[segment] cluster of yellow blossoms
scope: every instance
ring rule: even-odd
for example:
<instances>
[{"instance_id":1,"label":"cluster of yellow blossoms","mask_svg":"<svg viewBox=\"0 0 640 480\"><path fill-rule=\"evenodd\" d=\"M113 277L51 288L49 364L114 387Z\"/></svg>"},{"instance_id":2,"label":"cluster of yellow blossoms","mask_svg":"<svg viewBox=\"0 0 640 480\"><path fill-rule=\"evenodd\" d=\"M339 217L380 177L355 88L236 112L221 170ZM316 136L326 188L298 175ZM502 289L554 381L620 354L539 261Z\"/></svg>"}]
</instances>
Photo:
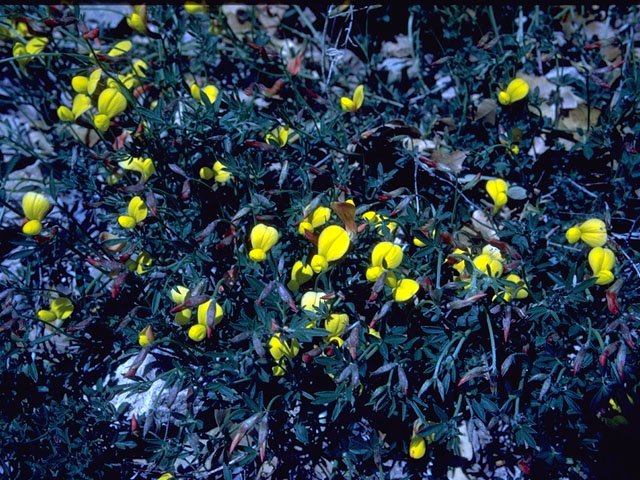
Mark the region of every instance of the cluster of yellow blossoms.
<instances>
[{"instance_id":1,"label":"cluster of yellow blossoms","mask_svg":"<svg viewBox=\"0 0 640 480\"><path fill-rule=\"evenodd\" d=\"M569 228L566 232L566 237L569 243L573 244L579 241L583 242L592 248L588 255L588 262L598 285L606 285L614 281L614 276L613 271L615 264L615 256L612 250L608 248L603 248L607 241L607 233L605 224L601 219L592 218L580 224Z\"/></svg>"}]
</instances>

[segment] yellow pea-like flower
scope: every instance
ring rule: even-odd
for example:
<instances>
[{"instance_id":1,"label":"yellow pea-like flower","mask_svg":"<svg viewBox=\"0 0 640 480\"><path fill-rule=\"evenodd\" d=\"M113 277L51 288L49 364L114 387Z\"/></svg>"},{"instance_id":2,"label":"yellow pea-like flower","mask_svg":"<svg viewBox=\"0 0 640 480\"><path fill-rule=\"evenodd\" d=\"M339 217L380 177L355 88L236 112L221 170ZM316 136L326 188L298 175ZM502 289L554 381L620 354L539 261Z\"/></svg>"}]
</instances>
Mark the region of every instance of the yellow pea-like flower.
<instances>
[{"instance_id":1,"label":"yellow pea-like flower","mask_svg":"<svg viewBox=\"0 0 640 480\"><path fill-rule=\"evenodd\" d=\"M203 341L206 337L207 333L207 326L200 324L196 324L189 328L188 334L189 338L194 341L199 342Z\"/></svg>"},{"instance_id":2,"label":"yellow pea-like flower","mask_svg":"<svg viewBox=\"0 0 640 480\"><path fill-rule=\"evenodd\" d=\"M415 280L406 278L398 280L392 272L387 276L387 283L392 289L392 296L395 301L400 302L405 302L413 298L419 290L419 284Z\"/></svg>"},{"instance_id":3,"label":"yellow pea-like flower","mask_svg":"<svg viewBox=\"0 0 640 480\"><path fill-rule=\"evenodd\" d=\"M153 335L153 332L150 326L147 326L140 331L138 337L138 341L139 345L143 347L149 345L155 339Z\"/></svg>"},{"instance_id":4,"label":"yellow pea-like flower","mask_svg":"<svg viewBox=\"0 0 640 480\"><path fill-rule=\"evenodd\" d=\"M482 272L493 277L500 277L503 272L503 266L500 261L489 254L484 253L475 257L473 260L474 265Z\"/></svg>"},{"instance_id":5,"label":"yellow pea-like flower","mask_svg":"<svg viewBox=\"0 0 640 480\"><path fill-rule=\"evenodd\" d=\"M132 64L132 73L139 77L145 77L146 75L146 69L147 71L149 67L148 65L144 60L140 59L136 59Z\"/></svg>"},{"instance_id":6,"label":"yellow pea-like flower","mask_svg":"<svg viewBox=\"0 0 640 480\"><path fill-rule=\"evenodd\" d=\"M588 259L589 265L593 272L593 275L597 278L596 285L605 285L610 283L614 280L613 269L615 265L615 255L609 248L595 247L589 252Z\"/></svg>"},{"instance_id":7,"label":"yellow pea-like flower","mask_svg":"<svg viewBox=\"0 0 640 480\"><path fill-rule=\"evenodd\" d=\"M362 216L367 222L374 225L378 234L383 236L385 232L383 227L385 224L390 233L393 233L397 227L397 223L389 220L389 218L385 216L382 216L371 210L363 213Z\"/></svg>"},{"instance_id":8,"label":"yellow pea-like flower","mask_svg":"<svg viewBox=\"0 0 640 480\"><path fill-rule=\"evenodd\" d=\"M80 76L74 76L71 81L71 85L74 90L78 93L86 94L88 93L89 77L78 75Z\"/></svg>"},{"instance_id":9,"label":"yellow pea-like flower","mask_svg":"<svg viewBox=\"0 0 640 480\"><path fill-rule=\"evenodd\" d=\"M340 348L343 343L343 339L341 337L344 333L349 322L349 318L347 314L343 313L332 313L325 321L324 328L330 332L328 336L324 338L325 342L328 343L335 341Z\"/></svg>"},{"instance_id":10,"label":"yellow pea-like flower","mask_svg":"<svg viewBox=\"0 0 640 480\"><path fill-rule=\"evenodd\" d=\"M74 120L81 116L84 113L91 108L91 101L90 97L84 94L77 94L74 98L71 110L74 118Z\"/></svg>"},{"instance_id":11,"label":"yellow pea-like flower","mask_svg":"<svg viewBox=\"0 0 640 480\"><path fill-rule=\"evenodd\" d=\"M294 263L291 273L291 278L287 285L288 288L293 291L297 291L301 285L305 283L313 277L313 270L310 265L306 264L299 260Z\"/></svg>"},{"instance_id":12,"label":"yellow pea-like flower","mask_svg":"<svg viewBox=\"0 0 640 480\"><path fill-rule=\"evenodd\" d=\"M138 256L136 264L136 271L139 275L143 275L146 271L146 267L152 266L153 260L150 253L143 250Z\"/></svg>"},{"instance_id":13,"label":"yellow pea-like flower","mask_svg":"<svg viewBox=\"0 0 640 480\"><path fill-rule=\"evenodd\" d=\"M64 106L59 106L57 110L57 114L59 119L64 122L72 122L76 119L73 113L68 107Z\"/></svg>"},{"instance_id":14,"label":"yellow pea-like flower","mask_svg":"<svg viewBox=\"0 0 640 480\"><path fill-rule=\"evenodd\" d=\"M328 268L328 262L336 261L342 258L346 253L350 245L350 239L348 234L345 229L337 225L332 225L325 228L318 237L318 253L312 257L311 266L317 274Z\"/></svg>"},{"instance_id":15,"label":"yellow pea-like flower","mask_svg":"<svg viewBox=\"0 0 640 480\"><path fill-rule=\"evenodd\" d=\"M460 274L462 273L465 267L465 263L464 260L460 260L460 261L450 266ZM459 248L457 248L451 253L454 254L466 254L470 253L470 251L467 247L467 250L463 250Z\"/></svg>"},{"instance_id":16,"label":"yellow pea-like flower","mask_svg":"<svg viewBox=\"0 0 640 480\"><path fill-rule=\"evenodd\" d=\"M277 242L279 238L279 232L273 227L261 223L254 226L250 235L252 248L249 253L250 259L256 262L260 262L266 259L266 254Z\"/></svg>"},{"instance_id":17,"label":"yellow pea-like flower","mask_svg":"<svg viewBox=\"0 0 640 480\"><path fill-rule=\"evenodd\" d=\"M290 360L294 358L298 354L300 349L298 340L294 338L289 341L282 341L280 337L280 332L273 335L269 341L269 351L271 355L278 364L272 368L274 376L282 376L285 372L283 359L286 358Z\"/></svg>"},{"instance_id":18,"label":"yellow pea-like flower","mask_svg":"<svg viewBox=\"0 0 640 480\"><path fill-rule=\"evenodd\" d=\"M185 302L187 297L190 293L189 289L179 284L170 291L170 295L173 302L177 305L179 305ZM191 309L185 309L175 313L174 317L174 321L179 325L185 325L189 323L191 318L192 313ZM206 318L206 312L205 314L205 320Z\"/></svg>"},{"instance_id":19,"label":"yellow pea-like flower","mask_svg":"<svg viewBox=\"0 0 640 480\"><path fill-rule=\"evenodd\" d=\"M184 5L185 10L190 14L206 13L208 9L206 3L204 2L186 1Z\"/></svg>"},{"instance_id":20,"label":"yellow pea-like flower","mask_svg":"<svg viewBox=\"0 0 640 480\"><path fill-rule=\"evenodd\" d=\"M507 195L508 187L507 183L503 180L498 178L494 180L488 180L486 184L486 190L492 199L494 203L493 214L495 215L507 202Z\"/></svg>"},{"instance_id":21,"label":"yellow pea-like flower","mask_svg":"<svg viewBox=\"0 0 640 480\"><path fill-rule=\"evenodd\" d=\"M141 183L145 183L149 178L149 177L155 173L155 166L153 160L150 158L134 157L130 157L127 159L119 162L119 166L124 169L127 170L135 171L141 174Z\"/></svg>"},{"instance_id":22,"label":"yellow pea-like flower","mask_svg":"<svg viewBox=\"0 0 640 480\"><path fill-rule=\"evenodd\" d=\"M36 192L27 192L22 199L22 207L24 215L28 221L23 225L22 230L24 234L32 236L39 234L42 229L42 221L49 211L51 207L51 204L45 196Z\"/></svg>"},{"instance_id":23,"label":"yellow pea-like flower","mask_svg":"<svg viewBox=\"0 0 640 480\"><path fill-rule=\"evenodd\" d=\"M119 42L109 51L107 55L113 57L122 55L132 49L132 42L128 40L124 40Z\"/></svg>"},{"instance_id":24,"label":"yellow pea-like flower","mask_svg":"<svg viewBox=\"0 0 640 480\"><path fill-rule=\"evenodd\" d=\"M145 34L147 30L146 21L139 13L134 12L126 18L126 22L131 29L141 34Z\"/></svg>"},{"instance_id":25,"label":"yellow pea-like flower","mask_svg":"<svg viewBox=\"0 0 640 480\"><path fill-rule=\"evenodd\" d=\"M215 103L219 92L219 89L213 85L207 85L201 89L194 83L190 88L191 95L200 103L204 104L204 101L202 99L202 93L203 91L210 103L211 104Z\"/></svg>"},{"instance_id":26,"label":"yellow pea-like flower","mask_svg":"<svg viewBox=\"0 0 640 480\"><path fill-rule=\"evenodd\" d=\"M211 305L212 300L208 300L198 306L197 313L197 317L198 323L206 326L207 313ZM214 324L213 326L218 325L222 320L224 313L222 308L216 301L215 305Z\"/></svg>"},{"instance_id":27,"label":"yellow pea-like flower","mask_svg":"<svg viewBox=\"0 0 640 480\"><path fill-rule=\"evenodd\" d=\"M148 210L146 205L140 196L135 196L130 200L128 207L128 215L122 215L118 218L118 222L123 228L132 229L146 218L148 214Z\"/></svg>"},{"instance_id":28,"label":"yellow pea-like flower","mask_svg":"<svg viewBox=\"0 0 640 480\"><path fill-rule=\"evenodd\" d=\"M73 312L74 308L71 300L65 297L60 297L50 301L50 310L40 310L36 313L39 319L46 322L52 322L56 320L63 320L69 317Z\"/></svg>"},{"instance_id":29,"label":"yellow pea-like flower","mask_svg":"<svg viewBox=\"0 0 640 480\"><path fill-rule=\"evenodd\" d=\"M171 473L164 473L159 477L155 480L171 480L175 478Z\"/></svg>"},{"instance_id":30,"label":"yellow pea-like flower","mask_svg":"<svg viewBox=\"0 0 640 480\"><path fill-rule=\"evenodd\" d=\"M227 170L226 166L219 161L216 161L212 167L213 168L204 167L200 169L199 174L200 178L204 180L209 180L213 178L216 182L224 184L232 178L231 173Z\"/></svg>"},{"instance_id":31,"label":"yellow pea-like flower","mask_svg":"<svg viewBox=\"0 0 640 480\"><path fill-rule=\"evenodd\" d=\"M269 144L276 145L280 147L284 147L287 143L291 129L286 126L279 126L273 130L269 133L265 135L265 142Z\"/></svg>"},{"instance_id":32,"label":"yellow pea-like flower","mask_svg":"<svg viewBox=\"0 0 640 480\"><path fill-rule=\"evenodd\" d=\"M413 436L410 442L409 449L409 454L411 458L416 459L420 459L425 455L426 451L426 442L424 438L419 436Z\"/></svg>"},{"instance_id":33,"label":"yellow pea-like flower","mask_svg":"<svg viewBox=\"0 0 640 480\"><path fill-rule=\"evenodd\" d=\"M300 304L303 310L310 313L316 313L319 308L323 305L326 305L326 300L322 299L327 293L320 291L310 291L303 294L301 299Z\"/></svg>"},{"instance_id":34,"label":"yellow pea-like flower","mask_svg":"<svg viewBox=\"0 0 640 480\"><path fill-rule=\"evenodd\" d=\"M86 91L91 96L95 91L98 85L102 75L102 69L98 68L90 73L88 80Z\"/></svg>"},{"instance_id":35,"label":"yellow pea-like flower","mask_svg":"<svg viewBox=\"0 0 640 480\"><path fill-rule=\"evenodd\" d=\"M326 224L329 220L331 216L331 209L327 207L320 206L315 209L309 216L299 224L298 230L301 235L304 235L306 230L313 232L317 228Z\"/></svg>"},{"instance_id":36,"label":"yellow pea-like flower","mask_svg":"<svg viewBox=\"0 0 640 480\"><path fill-rule=\"evenodd\" d=\"M371 267L368 268L366 272L367 281L374 282L387 270L393 269L398 267L402 261L403 257L403 253L401 247L390 242L379 242L374 248L371 255Z\"/></svg>"},{"instance_id":37,"label":"yellow pea-like flower","mask_svg":"<svg viewBox=\"0 0 640 480\"><path fill-rule=\"evenodd\" d=\"M516 274L510 274L504 279L510 282L517 284L517 288L506 287L505 292L503 296L504 301L507 302L511 301L512 298L521 299L527 298L529 294L528 290L525 287L523 280ZM493 297L494 300L497 296L497 295Z\"/></svg>"},{"instance_id":38,"label":"yellow pea-like flower","mask_svg":"<svg viewBox=\"0 0 640 480\"><path fill-rule=\"evenodd\" d=\"M125 96L118 90L114 88L107 88L100 93L97 106L99 113L105 115L110 119L121 113L126 109L127 103Z\"/></svg>"},{"instance_id":39,"label":"yellow pea-like flower","mask_svg":"<svg viewBox=\"0 0 640 480\"><path fill-rule=\"evenodd\" d=\"M498 95L498 101L503 105L509 105L513 103L523 99L528 95L529 91L529 86L525 80L518 78L511 81L508 85L505 91L500 91Z\"/></svg>"},{"instance_id":40,"label":"yellow pea-like flower","mask_svg":"<svg viewBox=\"0 0 640 480\"><path fill-rule=\"evenodd\" d=\"M359 110L363 104L364 98L364 85L358 85L355 89L352 98L346 97L341 97L340 101L341 107L344 111L351 112L355 112Z\"/></svg>"},{"instance_id":41,"label":"yellow pea-like flower","mask_svg":"<svg viewBox=\"0 0 640 480\"><path fill-rule=\"evenodd\" d=\"M45 48L49 41L46 37L36 37L26 42L25 49L27 54L35 55L41 52Z\"/></svg>"},{"instance_id":42,"label":"yellow pea-like flower","mask_svg":"<svg viewBox=\"0 0 640 480\"><path fill-rule=\"evenodd\" d=\"M607 233L606 224L601 220L596 218L592 218L576 226L574 226L568 229L565 235L569 243L573 244L580 240L581 240L591 247L601 247L607 242Z\"/></svg>"}]
</instances>

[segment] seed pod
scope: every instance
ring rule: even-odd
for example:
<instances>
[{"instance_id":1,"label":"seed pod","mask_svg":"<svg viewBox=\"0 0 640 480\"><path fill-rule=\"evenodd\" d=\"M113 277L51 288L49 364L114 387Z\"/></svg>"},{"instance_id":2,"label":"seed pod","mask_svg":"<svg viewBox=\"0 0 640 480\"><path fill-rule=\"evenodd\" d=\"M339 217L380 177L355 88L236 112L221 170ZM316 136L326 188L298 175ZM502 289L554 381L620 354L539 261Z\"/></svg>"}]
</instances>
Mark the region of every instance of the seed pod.
<instances>
[{"instance_id":1,"label":"seed pod","mask_svg":"<svg viewBox=\"0 0 640 480\"><path fill-rule=\"evenodd\" d=\"M573 374L574 376L578 373L581 368L583 360L587 350L587 347L588 343L584 343L581 347L576 356L573 363Z\"/></svg>"},{"instance_id":2,"label":"seed pod","mask_svg":"<svg viewBox=\"0 0 640 480\"><path fill-rule=\"evenodd\" d=\"M146 202L151 212L154 216L157 216L157 204L155 196L152 190L148 189L146 195Z\"/></svg>"},{"instance_id":3,"label":"seed pod","mask_svg":"<svg viewBox=\"0 0 640 480\"><path fill-rule=\"evenodd\" d=\"M254 427L257 422L264 413L260 412L253 415L243 422L238 429L235 434L229 449L229 454L231 454L239 442L250 429Z\"/></svg>"},{"instance_id":4,"label":"seed pod","mask_svg":"<svg viewBox=\"0 0 640 480\"><path fill-rule=\"evenodd\" d=\"M245 331L236 335L230 339L230 343L234 344L245 340L249 337L250 333L251 332Z\"/></svg>"},{"instance_id":5,"label":"seed pod","mask_svg":"<svg viewBox=\"0 0 640 480\"><path fill-rule=\"evenodd\" d=\"M185 302L177 306L173 307L170 311L170 313L176 313L181 311L185 309L195 307L200 305L211 299L211 297L206 295L200 295L196 296L192 296L185 300ZM215 314L215 308L214 311Z\"/></svg>"},{"instance_id":6,"label":"seed pod","mask_svg":"<svg viewBox=\"0 0 640 480\"><path fill-rule=\"evenodd\" d=\"M268 434L268 414L265 414L259 426L258 435L258 439L260 455L261 462L264 462L266 451L266 445Z\"/></svg>"},{"instance_id":7,"label":"seed pod","mask_svg":"<svg viewBox=\"0 0 640 480\"><path fill-rule=\"evenodd\" d=\"M624 368L626 360L626 353L627 353L625 344L621 343L615 362L618 374L621 380L624 381Z\"/></svg>"},{"instance_id":8,"label":"seed pod","mask_svg":"<svg viewBox=\"0 0 640 480\"><path fill-rule=\"evenodd\" d=\"M635 345L632 338L627 322L625 320L621 320L620 325L621 335L622 333L623 338L631 350L635 350Z\"/></svg>"},{"instance_id":9,"label":"seed pod","mask_svg":"<svg viewBox=\"0 0 640 480\"><path fill-rule=\"evenodd\" d=\"M113 299L117 298L126 280L127 274L127 272L121 272L115 279L112 285L111 290L111 296Z\"/></svg>"},{"instance_id":10,"label":"seed pod","mask_svg":"<svg viewBox=\"0 0 640 480\"><path fill-rule=\"evenodd\" d=\"M353 389L354 388L359 384L359 370L356 365L352 364L351 373L351 380L350 385Z\"/></svg>"},{"instance_id":11,"label":"seed pod","mask_svg":"<svg viewBox=\"0 0 640 480\"><path fill-rule=\"evenodd\" d=\"M378 312L374 316L370 325L372 328L377 322L377 321L387 314L391 307L393 303L393 301L389 300L391 301L386 302Z\"/></svg>"},{"instance_id":12,"label":"seed pod","mask_svg":"<svg viewBox=\"0 0 640 480\"><path fill-rule=\"evenodd\" d=\"M513 363L515 359L516 353L513 353L506 357L501 366L501 376L503 376L504 377Z\"/></svg>"},{"instance_id":13,"label":"seed pod","mask_svg":"<svg viewBox=\"0 0 640 480\"><path fill-rule=\"evenodd\" d=\"M390 362L392 363L387 363L370 373L370 376L373 376L383 374L391 370L397 366L397 362Z\"/></svg>"},{"instance_id":14,"label":"seed pod","mask_svg":"<svg viewBox=\"0 0 640 480\"><path fill-rule=\"evenodd\" d=\"M508 338L511 322L511 311L508 307L505 311L505 314L502 321L503 327L504 338L505 344L508 340Z\"/></svg>"},{"instance_id":15,"label":"seed pod","mask_svg":"<svg viewBox=\"0 0 640 480\"><path fill-rule=\"evenodd\" d=\"M143 429L143 437L146 437L153 424L154 416L154 411L149 411L147 414L144 424Z\"/></svg>"},{"instance_id":16,"label":"seed pod","mask_svg":"<svg viewBox=\"0 0 640 480\"><path fill-rule=\"evenodd\" d=\"M131 378L136 375L137 370L142 364L149 351L148 346L142 348L135 358L129 370L124 374L124 378Z\"/></svg>"},{"instance_id":17,"label":"seed pod","mask_svg":"<svg viewBox=\"0 0 640 480\"><path fill-rule=\"evenodd\" d=\"M132 413L131 420L130 418L131 431L134 435L138 435L139 433L139 426L136 418L135 413Z\"/></svg>"},{"instance_id":18,"label":"seed pod","mask_svg":"<svg viewBox=\"0 0 640 480\"><path fill-rule=\"evenodd\" d=\"M289 168L289 164L288 160L285 160L282 166L278 181L278 185L280 189L281 188L287 177Z\"/></svg>"},{"instance_id":19,"label":"seed pod","mask_svg":"<svg viewBox=\"0 0 640 480\"><path fill-rule=\"evenodd\" d=\"M257 334L254 332L252 336L252 342L254 349L261 359L264 360L266 352Z\"/></svg>"},{"instance_id":20,"label":"seed pod","mask_svg":"<svg viewBox=\"0 0 640 480\"><path fill-rule=\"evenodd\" d=\"M405 197L391 213L390 216L394 216L396 215L406 208L406 207L412 199L412 197L408 196L406 197Z\"/></svg>"},{"instance_id":21,"label":"seed pod","mask_svg":"<svg viewBox=\"0 0 640 480\"><path fill-rule=\"evenodd\" d=\"M538 401L542 401L542 399L546 393L547 393L550 388L551 384L551 376L549 375L544 382L542 386L538 397Z\"/></svg>"},{"instance_id":22,"label":"seed pod","mask_svg":"<svg viewBox=\"0 0 640 480\"><path fill-rule=\"evenodd\" d=\"M196 238L196 242L200 242L213 233L214 230L219 220L214 220L214 221L208 224L205 228Z\"/></svg>"},{"instance_id":23,"label":"seed pod","mask_svg":"<svg viewBox=\"0 0 640 480\"><path fill-rule=\"evenodd\" d=\"M191 192L189 180L187 180L189 179L185 180L182 186L181 193L181 199L186 201L189 197Z\"/></svg>"},{"instance_id":24,"label":"seed pod","mask_svg":"<svg viewBox=\"0 0 640 480\"><path fill-rule=\"evenodd\" d=\"M140 184L134 184L136 185L131 185L123 187L118 188L118 191L129 193L141 192L144 188L144 185Z\"/></svg>"},{"instance_id":25,"label":"seed pod","mask_svg":"<svg viewBox=\"0 0 640 480\"><path fill-rule=\"evenodd\" d=\"M458 381L457 386L459 387L470 380L478 376L483 375L489 371L489 367L480 366L471 369Z\"/></svg>"},{"instance_id":26,"label":"seed pod","mask_svg":"<svg viewBox=\"0 0 640 480\"><path fill-rule=\"evenodd\" d=\"M260 306L262 302L267 295L272 291L273 287L273 282L268 282L265 286L259 296L255 303L259 306Z\"/></svg>"},{"instance_id":27,"label":"seed pod","mask_svg":"<svg viewBox=\"0 0 640 480\"><path fill-rule=\"evenodd\" d=\"M357 354L357 348L359 341L360 326L357 322L351 331L351 332L346 342L345 342L349 352L353 360L356 360Z\"/></svg>"},{"instance_id":28,"label":"seed pod","mask_svg":"<svg viewBox=\"0 0 640 480\"><path fill-rule=\"evenodd\" d=\"M175 173L185 178L187 178L187 176L183 169L177 165L172 163L167 166Z\"/></svg>"},{"instance_id":29,"label":"seed pod","mask_svg":"<svg viewBox=\"0 0 640 480\"><path fill-rule=\"evenodd\" d=\"M282 284L278 282L277 285L277 290L281 299L286 302L293 311L297 313L298 309L293 300L288 290Z\"/></svg>"},{"instance_id":30,"label":"seed pod","mask_svg":"<svg viewBox=\"0 0 640 480\"><path fill-rule=\"evenodd\" d=\"M599 358L599 362L601 366L604 366L609 355L610 356L618 347L620 342L616 341L606 346L603 350Z\"/></svg>"},{"instance_id":31,"label":"seed pod","mask_svg":"<svg viewBox=\"0 0 640 480\"><path fill-rule=\"evenodd\" d=\"M335 380L338 384L343 382L351 373L352 366L350 363L348 366L344 368L340 375Z\"/></svg>"},{"instance_id":32,"label":"seed pod","mask_svg":"<svg viewBox=\"0 0 640 480\"><path fill-rule=\"evenodd\" d=\"M406 376L405 372L401 365L398 365L398 370L399 384L404 395L406 396L408 392L408 380Z\"/></svg>"}]
</instances>

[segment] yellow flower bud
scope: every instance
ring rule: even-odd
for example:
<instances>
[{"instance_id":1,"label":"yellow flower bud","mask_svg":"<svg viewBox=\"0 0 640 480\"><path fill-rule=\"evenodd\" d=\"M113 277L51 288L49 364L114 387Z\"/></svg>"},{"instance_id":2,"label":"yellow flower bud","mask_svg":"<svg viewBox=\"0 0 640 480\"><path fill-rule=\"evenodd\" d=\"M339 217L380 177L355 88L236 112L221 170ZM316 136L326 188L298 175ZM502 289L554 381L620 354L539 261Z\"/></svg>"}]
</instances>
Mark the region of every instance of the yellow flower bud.
<instances>
[{"instance_id":1,"label":"yellow flower bud","mask_svg":"<svg viewBox=\"0 0 640 480\"><path fill-rule=\"evenodd\" d=\"M189 328L188 334L189 338L196 342L200 342L206 338L207 332L207 326L200 324L196 324Z\"/></svg>"},{"instance_id":2,"label":"yellow flower bud","mask_svg":"<svg viewBox=\"0 0 640 480\"><path fill-rule=\"evenodd\" d=\"M589 265L593 272L593 275L597 278L596 285L605 285L610 283L615 279L612 271L615 265L615 255L611 249L599 247L593 247L589 253L588 260Z\"/></svg>"},{"instance_id":3,"label":"yellow flower bud","mask_svg":"<svg viewBox=\"0 0 640 480\"><path fill-rule=\"evenodd\" d=\"M409 450L409 454L411 458L416 459L420 459L425 455L426 451L426 443L424 438L419 436L415 436L410 440Z\"/></svg>"}]
</instances>

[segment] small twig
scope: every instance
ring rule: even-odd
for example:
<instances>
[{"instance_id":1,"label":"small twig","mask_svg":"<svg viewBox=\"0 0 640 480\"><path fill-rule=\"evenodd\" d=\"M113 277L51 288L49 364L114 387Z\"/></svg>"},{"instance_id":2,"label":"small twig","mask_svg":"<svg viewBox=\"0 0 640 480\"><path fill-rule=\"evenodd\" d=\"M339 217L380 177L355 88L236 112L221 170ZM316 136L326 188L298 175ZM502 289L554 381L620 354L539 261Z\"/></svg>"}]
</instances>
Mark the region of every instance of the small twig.
<instances>
[{"instance_id":1,"label":"small twig","mask_svg":"<svg viewBox=\"0 0 640 480\"><path fill-rule=\"evenodd\" d=\"M593 198L598 198L598 196L592 192L588 191L588 190L577 183L571 179L568 179L569 183L570 183L585 193Z\"/></svg>"}]
</instances>

